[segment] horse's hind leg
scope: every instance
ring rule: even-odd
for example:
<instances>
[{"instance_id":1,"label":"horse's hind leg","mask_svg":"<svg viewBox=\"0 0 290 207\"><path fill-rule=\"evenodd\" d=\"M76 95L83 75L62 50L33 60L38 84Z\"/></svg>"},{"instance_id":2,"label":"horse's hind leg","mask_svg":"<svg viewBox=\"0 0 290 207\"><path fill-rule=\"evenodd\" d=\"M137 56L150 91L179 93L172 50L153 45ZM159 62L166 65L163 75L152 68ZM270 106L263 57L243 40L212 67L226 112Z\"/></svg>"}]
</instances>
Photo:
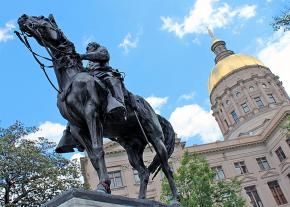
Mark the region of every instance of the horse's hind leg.
<instances>
[{"instance_id":1,"label":"horse's hind leg","mask_svg":"<svg viewBox=\"0 0 290 207\"><path fill-rule=\"evenodd\" d=\"M173 174L168 162L168 154L165 146L162 141L162 135L161 137L159 136L160 137L156 137L156 139L152 141L153 146L159 158L161 165L161 167L167 179L171 189L173 197L174 202L177 202L178 204L179 198L179 197L177 189L174 181Z\"/></svg>"},{"instance_id":2,"label":"horse's hind leg","mask_svg":"<svg viewBox=\"0 0 290 207\"><path fill-rule=\"evenodd\" d=\"M163 141L164 137L161 126L156 116L152 115L151 118L153 118L149 121L147 121L143 120L142 122L146 130L146 134L150 143L152 144L160 161L161 167L167 179L171 189L173 197L174 202L178 204L179 197L176 186L174 181L173 174L168 162L168 153Z\"/></svg>"},{"instance_id":3,"label":"horse's hind leg","mask_svg":"<svg viewBox=\"0 0 290 207\"><path fill-rule=\"evenodd\" d=\"M142 147L142 149L128 147L126 150L128 155L128 159L131 165L134 169L138 171L138 175L140 179L140 183L139 198L141 199L145 199L146 197L147 186L148 184L150 173L149 171L144 164L142 156L143 156L144 147Z\"/></svg>"}]
</instances>

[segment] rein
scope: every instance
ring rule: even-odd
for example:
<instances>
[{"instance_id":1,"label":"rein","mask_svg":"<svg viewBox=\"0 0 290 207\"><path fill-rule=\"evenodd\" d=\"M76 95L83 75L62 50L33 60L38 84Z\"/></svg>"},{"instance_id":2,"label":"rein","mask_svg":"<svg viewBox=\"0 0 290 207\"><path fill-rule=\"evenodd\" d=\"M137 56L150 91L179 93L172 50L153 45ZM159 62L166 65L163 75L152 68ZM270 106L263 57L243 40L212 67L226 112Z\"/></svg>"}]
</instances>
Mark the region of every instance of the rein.
<instances>
[{"instance_id":1,"label":"rein","mask_svg":"<svg viewBox=\"0 0 290 207\"><path fill-rule=\"evenodd\" d=\"M17 32L19 31L14 31L14 32L20 40L26 47L31 53L36 61L39 65L43 72L44 72L45 76L53 88L60 94L62 91L58 90L56 86L53 83L49 77L45 69L46 68L53 68L53 66L47 66L42 63L38 58L39 57L50 61L54 60L40 55L34 52L31 47L28 40L26 35L22 32L22 33ZM40 37L42 42L44 46L50 55L53 57L52 55L45 44L44 43L41 37L40 35Z\"/></svg>"}]
</instances>

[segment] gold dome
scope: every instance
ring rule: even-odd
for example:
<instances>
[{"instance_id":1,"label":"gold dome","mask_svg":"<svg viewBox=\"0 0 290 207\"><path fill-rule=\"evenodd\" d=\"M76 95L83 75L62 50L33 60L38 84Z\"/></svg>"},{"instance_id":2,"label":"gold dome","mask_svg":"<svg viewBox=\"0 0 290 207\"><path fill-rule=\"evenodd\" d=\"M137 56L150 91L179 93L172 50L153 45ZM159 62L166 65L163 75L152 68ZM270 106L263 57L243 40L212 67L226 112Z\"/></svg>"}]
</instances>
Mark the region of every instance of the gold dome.
<instances>
[{"instance_id":1,"label":"gold dome","mask_svg":"<svg viewBox=\"0 0 290 207\"><path fill-rule=\"evenodd\" d=\"M233 54L219 61L212 70L209 79L208 85L209 95L212 91L212 90L219 81L224 77L234 71L242 67L254 65L256 65L265 66L262 62L255 58L247 55L239 54Z\"/></svg>"}]
</instances>

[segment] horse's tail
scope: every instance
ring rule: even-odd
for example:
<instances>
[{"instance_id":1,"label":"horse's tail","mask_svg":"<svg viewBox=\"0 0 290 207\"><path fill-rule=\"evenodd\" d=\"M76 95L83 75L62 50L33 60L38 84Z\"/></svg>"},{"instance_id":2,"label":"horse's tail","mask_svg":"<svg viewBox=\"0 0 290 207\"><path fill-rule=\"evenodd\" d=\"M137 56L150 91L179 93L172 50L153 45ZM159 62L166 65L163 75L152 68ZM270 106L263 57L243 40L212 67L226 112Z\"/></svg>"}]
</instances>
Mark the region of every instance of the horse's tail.
<instances>
[{"instance_id":1,"label":"horse's tail","mask_svg":"<svg viewBox=\"0 0 290 207\"><path fill-rule=\"evenodd\" d=\"M175 144L175 134L174 130L169 121L166 120L166 119L159 115L157 115L158 117L158 119L161 125L165 140L164 141L165 146L167 150L168 155L168 159L171 156L174 150ZM155 171L155 173L152 179L156 176L160 169L160 163L159 159L157 155L156 154L152 162L148 167L149 170L152 175Z\"/></svg>"}]
</instances>

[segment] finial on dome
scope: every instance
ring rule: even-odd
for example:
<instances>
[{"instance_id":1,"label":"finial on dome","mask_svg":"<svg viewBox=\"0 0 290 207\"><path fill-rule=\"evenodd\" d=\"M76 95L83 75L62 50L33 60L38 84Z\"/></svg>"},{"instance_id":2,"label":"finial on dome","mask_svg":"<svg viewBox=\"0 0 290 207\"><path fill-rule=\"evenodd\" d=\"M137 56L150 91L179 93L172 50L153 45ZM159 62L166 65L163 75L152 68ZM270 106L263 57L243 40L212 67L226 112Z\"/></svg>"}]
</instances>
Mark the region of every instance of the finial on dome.
<instances>
[{"instance_id":1,"label":"finial on dome","mask_svg":"<svg viewBox=\"0 0 290 207\"><path fill-rule=\"evenodd\" d=\"M208 27L207 28L209 36L213 39L214 38L215 38L213 31Z\"/></svg>"},{"instance_id":2,"label":"finial on dome","mask_svg":"<svg viewBox=\"0 0 290 207\"><path fill-rule=\"evenodd\" d=\"M208 33L211 38L212 42L213 45L214 43L220 40L216 38L212 30L207 26Z\"/></svg>"}]
</instances>

